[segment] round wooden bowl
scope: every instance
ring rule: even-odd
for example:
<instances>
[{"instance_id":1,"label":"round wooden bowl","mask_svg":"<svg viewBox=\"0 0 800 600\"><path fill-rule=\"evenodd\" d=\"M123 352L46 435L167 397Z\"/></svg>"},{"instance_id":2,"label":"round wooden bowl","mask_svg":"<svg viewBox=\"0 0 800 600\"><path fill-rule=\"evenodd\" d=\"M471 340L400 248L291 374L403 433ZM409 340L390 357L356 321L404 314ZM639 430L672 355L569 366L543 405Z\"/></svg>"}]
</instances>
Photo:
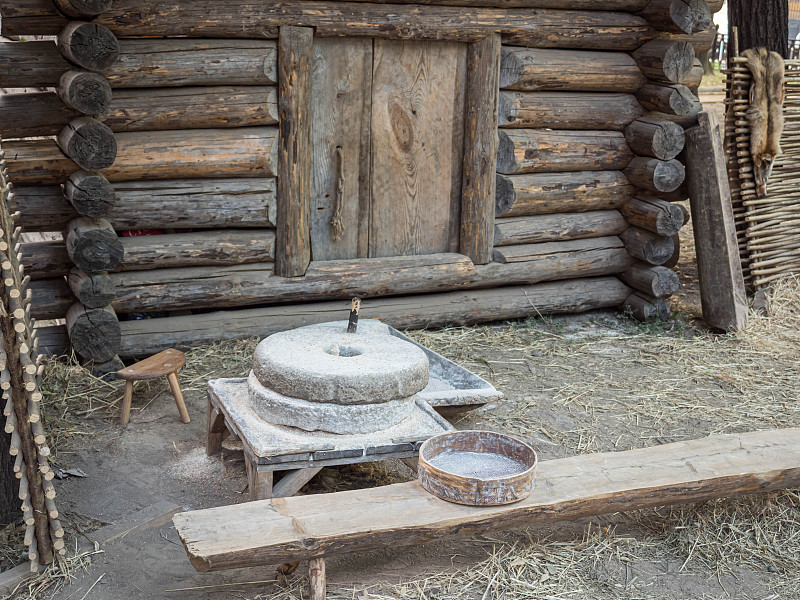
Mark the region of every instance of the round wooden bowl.
<instances>
[{"instance_id":1,"label":"round wooden bowl","mask_svg":"<svg viewBox=\"0 0 800 600\"><path fill-rule=\"evenodd\" d=\"M419 454L418 474L421 485L430 493L442 499L459 504L486 506L509 504L525 499L532 491L535 483L536 453L530 446L510 436L488 431L469 430L448 432L433 436L422 444Z\"/></svg>"}]
</instances>

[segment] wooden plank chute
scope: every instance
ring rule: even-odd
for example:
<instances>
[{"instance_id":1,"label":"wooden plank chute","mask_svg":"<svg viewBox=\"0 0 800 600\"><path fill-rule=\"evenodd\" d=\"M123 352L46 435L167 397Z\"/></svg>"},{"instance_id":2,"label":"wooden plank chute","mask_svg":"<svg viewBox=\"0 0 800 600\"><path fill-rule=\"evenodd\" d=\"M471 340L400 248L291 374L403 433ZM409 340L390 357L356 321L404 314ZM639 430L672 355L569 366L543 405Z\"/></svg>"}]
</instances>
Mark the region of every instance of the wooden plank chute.
<instances>
[{"instance_id":1,"label":"wooden plank chute","mask_svg":"<svg viewBox=\"0 0 800 600\"><path fill-rule=\"evenodd\" d=\"M259 501L181 513L173 519L194 568L202 572L257 566L363 551L388 546L416 544L451 535L470 535L477 532L543 524L569 519L795 487L800 485L800 428L737 434L730 434L627 451L584 455L542 462L538 467L537 484L531 496L519 503L496 507L469 507L440 500L425 492L416 481L369 489Z\"/></svg>"}]
</instances>

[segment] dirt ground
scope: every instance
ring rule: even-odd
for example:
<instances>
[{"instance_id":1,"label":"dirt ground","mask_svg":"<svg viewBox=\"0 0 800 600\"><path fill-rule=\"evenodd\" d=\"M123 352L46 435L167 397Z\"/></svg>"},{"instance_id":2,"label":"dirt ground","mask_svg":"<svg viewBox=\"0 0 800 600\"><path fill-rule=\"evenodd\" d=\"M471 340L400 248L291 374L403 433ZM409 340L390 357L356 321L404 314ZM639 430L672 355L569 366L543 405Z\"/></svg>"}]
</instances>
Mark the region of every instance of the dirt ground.
<instances>
[{"instance_id":1,"label":"dirt ground","mask_svg":"<svg viewBox=\"0 0 800 600\"><path fill-rule=\"evenodd\" d=\"M504 399L453 420L456 428L482 428L513 433L533 444L543 460L590 452L624 450L723 433L800 426L800 278L776 287L772 317L753 315L749 331L735 335L716 335L701 326L694 259L690 249L683 254L679 268L683 289L672 301L673 319L645 326L610 311L408 334L485 378L506 394ZM41 577L18 589L12 598L228 600L305 599L304 569L284 579L271 567L202 575L193 570L171 523L130 533L94 550L90 542L151 506L169 501L186 510L248 501L243 459L234 442L227 442L221 457L205 456L205 383L209 378L239 376L247 372L256 339L201 348L189 352L181 378L192 423L182 426L165 381L136 385L130 427L121 430L117 424L122 385L92 379L80 367L62 362L51 365L45 380L48 425L52 433L56 467L75 473L57 481L57 501L67 533L68 560L48 578ZM559 524L553 527L511 531L332 558L328 561L329 597L356 599L603 599L794 599L800 596L800 492L796 491L614 515ZM398 461L325 469L300 493L318 493L411 480L412 472ZM685 248L691 248L691 227L685 227Z\"/></svg>"}]
</instances>

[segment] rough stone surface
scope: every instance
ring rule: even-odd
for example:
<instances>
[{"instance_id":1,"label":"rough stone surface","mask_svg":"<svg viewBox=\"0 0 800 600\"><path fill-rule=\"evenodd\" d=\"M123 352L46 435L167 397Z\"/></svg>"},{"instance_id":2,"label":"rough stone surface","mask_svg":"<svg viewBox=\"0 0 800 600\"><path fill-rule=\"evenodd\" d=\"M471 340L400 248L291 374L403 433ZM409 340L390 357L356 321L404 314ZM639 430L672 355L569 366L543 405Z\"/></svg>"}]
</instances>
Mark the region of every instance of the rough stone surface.
<instances>
[{"instance_id":1,"label":"rough stone surface","mask_svg":"<svg viewBox=\"0 0 800 600\"><path fill-rule=\"evenodd\" d=\"M415 396L373 404L358 404L346 405L309 401L285 396L263 386L251 371L248 381L248 388L255 412L262 418L270 423L295 427L308 431L325 431L338 434L355 434L370 433L391 428L407 418L413 410L415 403Z\"/></svg>"},{"instance_id":2,"label":"rough stone surface","mask_svg":"<svg viewBox=\"0 0 800 600\"><path fill-rule=\"evenodd\" d=\"M425 388L429 379L429 363L426 353L415 345L385 333L383 324L360 324L358 333L347 333L344 324L332 323L299 328L274 334L263 340L256 349L253 362L255 376L262 385L285 396L315 402L326 402L347 405L379 403L408 398Z\"/></svg>"}]
</instances>

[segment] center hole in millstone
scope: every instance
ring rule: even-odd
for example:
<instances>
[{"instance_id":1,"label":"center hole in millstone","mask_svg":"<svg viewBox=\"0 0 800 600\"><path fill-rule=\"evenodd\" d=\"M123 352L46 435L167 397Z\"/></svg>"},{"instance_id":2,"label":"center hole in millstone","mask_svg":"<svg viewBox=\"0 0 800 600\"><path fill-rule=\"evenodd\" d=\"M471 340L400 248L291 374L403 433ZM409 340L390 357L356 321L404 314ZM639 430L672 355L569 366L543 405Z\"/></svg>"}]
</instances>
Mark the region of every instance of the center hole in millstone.
<instances>
[{"instance_id":1,"label":"center hole in millstone","mask_svg":"<svg viewBox=\"0 0 800 600\"><path fill-rule=\"evenodd\" d=\"M338 344L334 344L326 350L327 353L335 356L346 357L353 357L358 356L364 354L364 349L358 347Z\"/></svg>"}]
</instances>

